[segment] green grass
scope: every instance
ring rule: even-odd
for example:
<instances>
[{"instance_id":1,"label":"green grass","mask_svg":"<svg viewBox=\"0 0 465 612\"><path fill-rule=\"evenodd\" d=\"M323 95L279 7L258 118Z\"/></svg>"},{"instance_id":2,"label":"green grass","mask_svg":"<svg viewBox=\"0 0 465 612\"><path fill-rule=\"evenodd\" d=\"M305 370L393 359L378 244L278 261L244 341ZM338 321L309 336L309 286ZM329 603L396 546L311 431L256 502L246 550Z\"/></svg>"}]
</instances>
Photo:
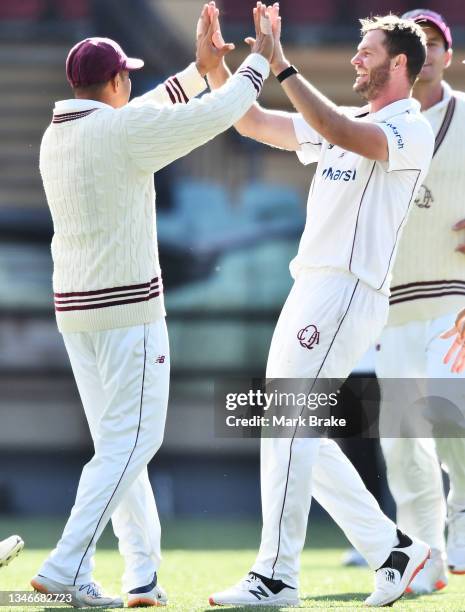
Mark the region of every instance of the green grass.
<instances>
[{"instance_id":1,"label":"green grass","mask_svg":"<svg viewBox=\"0 0 465 612\"><path fill-rule=\"evenodd\" d=\"M161 583L167 591L170 599L168 610L187 612L213 610L208 604L208 596L211 592L225 588L237 581L248 571L255 557L259 540L259 526L256 522L192 520L188 521L163 521L164 533L163 539L164 559L159 575ZM363 600L372 589L373 577L369 569L343 569L339 564L340 557L346 545L344 538L333 524L311 522L307 546L302 556L301 575L301 606L307 610L352 610L362 607ZM60 534L63 522L46 520L22 521L0 520L1 537L17 532L26 540L26 548L18 559L0 572L0 590L27 590L29 578L34 574ZM465 608L465 577L450 576L449 586L443 591L432 595L419 597L408 596L394 605L396 610L451 612L463 612ZM96 560L95 578L110 592L118 593L123 565L111 533L107 530L102 538ZM18 612L22 609L34 611L57 608L29 607L1 608ZM226 611L240 608L225 607Z\"/></svg>"}]
</instances>

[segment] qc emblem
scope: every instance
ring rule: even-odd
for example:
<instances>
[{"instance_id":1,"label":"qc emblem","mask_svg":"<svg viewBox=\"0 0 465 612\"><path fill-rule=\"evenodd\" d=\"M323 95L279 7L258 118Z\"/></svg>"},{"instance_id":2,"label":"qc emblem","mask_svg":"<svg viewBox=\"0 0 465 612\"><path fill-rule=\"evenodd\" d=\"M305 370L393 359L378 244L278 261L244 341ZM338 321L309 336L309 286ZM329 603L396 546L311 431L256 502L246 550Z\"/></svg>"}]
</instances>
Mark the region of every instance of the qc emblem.
<instances>
[{"instance_id":1,"label":"qc emblem","mask_svg":"<svg viewBox=\"0 0 465 612\"><path fill-rule=\"evenodd\" d=\"M314 348L314 345L318 345L319 341L320 333L315 325L311 324L302 329L298 332L297 337L301 346L310 350Z\"/></svg>"}]
</instances>

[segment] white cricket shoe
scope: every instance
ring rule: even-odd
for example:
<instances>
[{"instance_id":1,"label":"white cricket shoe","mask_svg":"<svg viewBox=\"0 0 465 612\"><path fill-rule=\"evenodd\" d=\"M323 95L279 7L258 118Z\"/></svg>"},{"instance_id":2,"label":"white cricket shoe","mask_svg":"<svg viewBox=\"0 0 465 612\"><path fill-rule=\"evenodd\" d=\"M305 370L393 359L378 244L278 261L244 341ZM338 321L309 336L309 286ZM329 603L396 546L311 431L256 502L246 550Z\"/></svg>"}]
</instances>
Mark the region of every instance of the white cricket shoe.
<instances>
[{"instance_id":1,"label":"white cricket shoe","mask_svg":"<svg viewBox=\"0 0 465 612\"><path fill-rule=\"evenodd\" d=\"M351 549L346 550L343 555L341 559L341 564L346 567L367 567L368 565L366 560L357 549L353 548L349 548Z\"/></svg>"},{"instance_id":2,"label":"white cricket shoe","mask_svg":"<svg viewBox=\"0 0 465 612\"><path fill-rule=\"evenodd\" d=\"M0 567L4 567L20 553L24 546L23 540L17 535L14 535L9 537L4 540L0 541Z\"/></svg>"},{"instance_id":3,"label":"white cricket shoe","mask_svg":"<svg viewBox=\"0 0 465 612\"><path fill-rule=\"evenodd\" d=\"M210 605L261 606L298 606L300 603L298 593L296 589L287 585L280 580L276 580L265 577L254 572L249 572L249 574L241 581L230 589L211 595L209 599Z\"/></svg>"},{"instance_id":4,"label":"white cricket shoe","mask_svg":"<svg viewBox=\"0 0 465 612\"><path fill-rule=\"evenodd\" d=\"M167 605L168 599L166 593L161 587L157 585L157 575L155 571L153 581L149 584L129 591L128 596L128 607L140 607L163 606Z\"/></svg>"},{"instance_id":5,"label":"white cricket shoe","mask_svg":"<svg viewBox=\"0 0 465 612\"><path fill-rule=\"evenodd\" d=\"M406 593L423 594L428 594L442 589L446 587L448 583L446 571L445 555L440 551L436 549L432 549L431 556L426 562L423 568L414 578L406 590Z\"/></svg>"},{"instance_id":6,"label":"white cricket shoe","mask_svg":"<svg viewBox=\"0 0 465 612\"><path fill-rule=\"evenodd\" d=\"M448 562L449 571L453 574L465 574L465 510L454 514L448 521L448 528L447 545L446 549Z\"/></svg>"},{"instance_id":7,"label":"white cricket shoe","mask_svg":"<svg viewBox=\"0 0 465 612\"><path fill-rule=\"evenodd\" d=\"M402 597L408 586L415 576L424 566L426 561L430 555L430 549L428 545L420 540L412 539L398 530L397 534L399 542L392 550L389 556L385 562L375 573L375 590L364 602L366 606L374 606L378 607L389 606Z\"/></svg>"},{"instance_id":8,"label":"white cricket shoe","mask_svg":"<svg viewBox=\"0 0 465 612\"><path fill-rule=\"evenodd\" d=\"M101 588L97 583L93 582L86 584L72 586L59 583L39 574L32 579L30 585L37 591L41 593L48 594L66 595L71 596L69 602L65 597L62 603L67 603L72 606L78 608L92 607L109 608L119 608L123 607L123 599L102 594Z\"/></svg>"}]
</instances>

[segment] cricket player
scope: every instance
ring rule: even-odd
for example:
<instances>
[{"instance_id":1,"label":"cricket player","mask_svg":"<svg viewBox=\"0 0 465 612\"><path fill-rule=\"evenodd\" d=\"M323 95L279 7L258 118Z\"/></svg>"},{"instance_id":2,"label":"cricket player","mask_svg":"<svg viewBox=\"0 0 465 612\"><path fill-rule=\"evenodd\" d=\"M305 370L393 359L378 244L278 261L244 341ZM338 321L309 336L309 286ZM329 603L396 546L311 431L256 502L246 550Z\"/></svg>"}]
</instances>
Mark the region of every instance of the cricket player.
<instances>
[{"instance_id":1,"label":"cricket player","mask_svg":"<svg viewBox=\"0 0 465 612\"><path fill-rule=\"evenodd\" d=\"M40 153L40 170L54 225L52 252L54 264L53 282L57 325L63 336L94 443L95 455L83 469L73 509L60 541L30 583L39 592L71 595L71 605L78 607L123 607L122 599L105 595L91 577L96 543L110 518L126 565L122 584L130 607L166 604L166 595L156 582L160 559L160 525L146 466L162 443L168 397L170 359L155 224L153 173L213 138L236 122L254 103L269 72L273 43L270 20L263 10L257 25L257 39L250 55L225 87L198 100L193 98L206 88L204 77L234 45L217 48L211 43L215 30L206 4L198 24L196 61L152 91L128 103L131 90L130 71L140 69L144 61L127 57L119 45L110 39L92 38L79 42L69 53L66 65L67 78L73 89L74 99L56 102L52 122L43 136Z\"/></svg>"},{"instance_id":2,"label":"cricket player","mask_svg":"<svg viewBox=\"0 0 465 612\"><path fill-rule=\"evenodd\" d=\"M411 88L425 61L426 43L424 34L418 24L391 16L362 21L363 37L351 62L357 72L354 88L369 103L365 108L346 112L336 107L300 75L286 59L280 43L279 5L269 8L275 35L275 50L270 67L298 112L294 114L268 111L256 105L235 125L240 133L270 145L294 151L304 164L318 163L307 204L307 220L297 255L290 266L295 282L280 315L271 343L266 372L267 379L292 378L346 378L383 327L387 319L391 270L400 233L417 192L424 180L433 153L434 137L428 122L421 116L419 103L411 98ZM330 514L352 542L357 544L375 573L375 590L366 600L367 605L386 606L400 598L431 552L428 545L401 532L384 514L334 440L297 437L261 439L261 485L263 526L260 550L251 571L238 585L210 596L210 604L249 605L298 605L299 560L305 537L312 494ZM213 86L221 86L229 77L224 63L207 76ZM318 342L307 343L302 334L309 325L318 329Z\"/></svg>"},{"instance_id":3,"label":"cricket player","mask_svg":"<svg viewBox=\"0 0 465 612\"><path fill-rule=\"evenodd\" d=\"M10 563L13 559L19 555L24 546L24 541L17 535L13 535L1 541L0 542L0 568L4 567Z\"/></svg>"},{"instance_id":4,"label":"cricket player","mask_svg":"<svg viewBox=\"0 0 465 612\"><path fill-rule=\"evenodd\" d=\"M463 194L465 190L465 93L454 91L443 79L444 71L450 65L452 57L452 36L446 20L440 14L424 9L418 9L403 15L421 26L427 38L427 58L413 89L413 95L420 103L423 116L429 121L435 134L435 148L430 169L415 200L399 246L393 273L388 323L377 345L375 369L383 390L383 378L424 378L433 379L455 377L442 360L444 348L439 334L452 326L465 294L465 246L461 232L465 227ZM432 551L431 558L409 587L414 593L427 593L444 588L447 584L446 561L452 573L465 574L465 441L462 437L450 438L423 438L419 432L417 437L381 438L381 445L386 463L389 486L397 506L397 522L400 528L428 543ZM438 456L449 476L450 490L446 505L441 468ZM388 401L381 404L382 418L390 419ZM446 506L448 531L447 546L445 540ZM432 404L431 410L442 411L442 406ZM420 431L420 427L413 423L412 431ZM456 387L451 384L450 391L452 396Z\"/></svg>"}]
</instances>

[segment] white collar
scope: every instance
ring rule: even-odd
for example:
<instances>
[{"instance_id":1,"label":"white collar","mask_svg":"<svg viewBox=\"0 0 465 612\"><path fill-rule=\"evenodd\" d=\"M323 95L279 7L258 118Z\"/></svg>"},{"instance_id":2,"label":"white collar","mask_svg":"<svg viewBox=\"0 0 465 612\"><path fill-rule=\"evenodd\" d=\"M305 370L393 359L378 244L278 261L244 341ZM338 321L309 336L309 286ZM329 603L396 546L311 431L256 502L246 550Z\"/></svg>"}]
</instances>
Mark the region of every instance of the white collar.
<instances>
[{"instance_id":1,"label":"white collar","mask_svg":"<svg viewBox=\"0 0 465 612\"><path fill-rule=\"evenodd\" d=\"M55 101L54 114L60 114L78 112L99 108L114 108L109 105L105 103L98 101L87 99L69 99L65 100Z\"/></svg>"},{"instance_id":2,"label":"white collar","mask_svg":"<svg viewBox=\"0 0 465 612\"><path fill-rule=\"evenodd\" d=\"M381 122L394 116L408 111L419 112L421 107L420 103L415 99L411 97L407 98L401 99L385 106L378 111L369 115L371 119L377 122Z\"/></svg>"},{"instance_id":3,"label":"white collar","mask_svg":"<svg viewBox=\"0 0 465 612\"><path fill-rule=\"evenodd\" d=\"M442 111L448 104L453 94L452 89L448 83L444 81L441 82L442 88L443 96L441 100L429 108L422 112L428 114L432 114L438 111Z\"/></svg>"}]
</instances>

